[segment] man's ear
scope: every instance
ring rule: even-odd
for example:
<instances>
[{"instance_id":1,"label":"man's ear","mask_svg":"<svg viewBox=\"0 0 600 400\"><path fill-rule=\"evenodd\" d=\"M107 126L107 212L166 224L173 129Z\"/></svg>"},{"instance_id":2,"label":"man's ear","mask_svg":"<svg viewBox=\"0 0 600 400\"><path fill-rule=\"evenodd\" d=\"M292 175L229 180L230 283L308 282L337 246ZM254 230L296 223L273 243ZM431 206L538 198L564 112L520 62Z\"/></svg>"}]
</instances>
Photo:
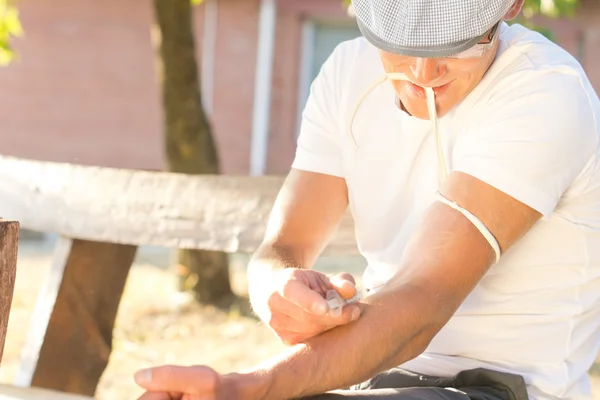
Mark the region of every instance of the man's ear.
<instances>
[{"instance_id":1,"label":"man's ear","mask_svg":"<svg viewBox=\"0 0 600 400\"><path fill-rule=\"evenodd\" d=\"M517 17L521 11L525 0L515 0L514 4L511 7L507 13L505 14L504 19L505 21L509 21Z\"/></svg>"}]
</instances>

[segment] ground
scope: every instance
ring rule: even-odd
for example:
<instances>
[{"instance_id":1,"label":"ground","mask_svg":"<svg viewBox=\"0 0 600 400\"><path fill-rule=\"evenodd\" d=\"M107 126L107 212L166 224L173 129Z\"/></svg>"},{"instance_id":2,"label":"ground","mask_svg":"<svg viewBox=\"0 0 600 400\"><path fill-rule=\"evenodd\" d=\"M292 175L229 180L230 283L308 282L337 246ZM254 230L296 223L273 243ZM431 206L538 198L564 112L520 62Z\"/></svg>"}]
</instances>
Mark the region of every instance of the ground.
<instances>
[{"instance_id":1,"label":"ground","mask_svg":"<svg viewBox=\"0 0 600 400\"><path fill-rule=\"evenodd\" d=\"M242 316L236 308L221 310L211 307L202 307L177 292L175 279L167 267L169 263L169 253L167 249L145 248L139 251L127 284L117 319L110 362L101 380L96 396L96 400L135 399L141 392L132 381L132 375L137 369L159 364L172 363L187 365L196 364L207 364L222 372L244 368L280 351L282 347L273 334L255 319ZM17 372L20 354L38 292L49 269L53 245L52 240L43 242L35 241L23 241L20 248L17 280L5 351L0 376L0 383L12 383ZM232 258L232 277L234 289L240 296L245 294L244 256L237 256ZM361 260L354 259L342 260L323 260L319 269L333 273L340 265L349 266L350 272L360 269ZM600 399L600 375L593 372L594 397Z\"/></svg>"}]
</instances>

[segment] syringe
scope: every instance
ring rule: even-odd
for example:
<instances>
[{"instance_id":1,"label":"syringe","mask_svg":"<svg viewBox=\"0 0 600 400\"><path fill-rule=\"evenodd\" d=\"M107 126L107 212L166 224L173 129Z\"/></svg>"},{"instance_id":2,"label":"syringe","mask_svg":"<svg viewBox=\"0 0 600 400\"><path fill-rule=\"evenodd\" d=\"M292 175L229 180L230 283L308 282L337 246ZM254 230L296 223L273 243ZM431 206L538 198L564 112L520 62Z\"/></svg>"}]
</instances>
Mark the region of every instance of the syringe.
<instances>
[{"instance_id":1,"label":"syringe","mask_svg":"<svg viewBox=\"0 0 600 400\"><path fill-rule=\"evenodd\" d=\"M362 300L366 296L367 292L364 288L360 287L356 287L356 295L351 298L346 300L339 295L337 291L333 289L329 290L326 294L326 299L329 309L329 315L333 317L338 317L341 315L342 311L344 305L353 303Z\"/></svg>"}]
</instances>

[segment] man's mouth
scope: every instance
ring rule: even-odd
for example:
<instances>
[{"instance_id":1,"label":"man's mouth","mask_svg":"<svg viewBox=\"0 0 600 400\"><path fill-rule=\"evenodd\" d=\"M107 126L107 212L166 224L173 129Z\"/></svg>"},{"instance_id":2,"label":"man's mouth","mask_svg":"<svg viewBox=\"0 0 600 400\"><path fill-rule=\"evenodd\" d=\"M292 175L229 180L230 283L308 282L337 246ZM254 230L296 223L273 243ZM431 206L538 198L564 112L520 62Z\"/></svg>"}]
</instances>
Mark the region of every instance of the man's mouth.
<instances>
[{"instance_id":1,"label":"man's mouth","mask_svg":"<svg viewBox=\"0 0 600 400\"><path fill-rule=\"evenodd\" d=\"M427 98L425 88L419 85L418 85L411 82L406 82L409 86L412 93L418 97ZM440 97L444 95L444 94L451 85L452 81L449 82L442 85L432 87L436 97Z\"/></svg>"}]
</instances>

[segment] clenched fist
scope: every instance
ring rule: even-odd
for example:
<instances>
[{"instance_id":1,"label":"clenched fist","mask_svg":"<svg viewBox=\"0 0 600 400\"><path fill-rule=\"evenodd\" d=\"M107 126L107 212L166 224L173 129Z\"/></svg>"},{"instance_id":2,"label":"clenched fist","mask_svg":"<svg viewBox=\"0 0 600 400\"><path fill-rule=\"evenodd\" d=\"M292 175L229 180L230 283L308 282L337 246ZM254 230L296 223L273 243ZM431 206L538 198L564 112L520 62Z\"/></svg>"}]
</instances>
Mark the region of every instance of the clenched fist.
<instances>
[{"instance_id":1,"label":"clenched fist","mask_svg":"<svg viewBox=\"0 0 600 400\"><path fill-rule=\"evenodd\" d=\"M332 289L336 290L341 297L347 300L353 297L357 292L354 278L348 272L329 277L319 271L289 268L287 269L271 271L270 276L260 277L260 284L253 284L250 293L250 297L253 308L259 316L277 335L285 344L290 345L299 343L337 326L346 324L359 318L361 311L360 303L348 304L344 306L341 315L337 316L330 315L328 305L325 298L327 291Z\"/></svg>"}]
</instances>

